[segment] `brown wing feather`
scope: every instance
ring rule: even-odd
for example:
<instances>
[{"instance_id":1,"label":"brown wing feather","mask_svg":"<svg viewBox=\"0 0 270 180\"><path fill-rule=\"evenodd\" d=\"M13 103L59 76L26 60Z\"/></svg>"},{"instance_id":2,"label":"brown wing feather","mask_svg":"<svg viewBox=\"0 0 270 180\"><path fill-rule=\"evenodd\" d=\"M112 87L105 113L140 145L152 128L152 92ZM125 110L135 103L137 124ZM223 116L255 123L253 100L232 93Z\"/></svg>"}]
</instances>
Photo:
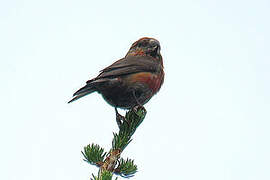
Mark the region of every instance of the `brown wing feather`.
<instances>
[{"instance_id":1,"label":"brown wing feather","mask_svg":"<svg viewBox=\"0 0 270 180\"><path fill-rule=\"evenodd\" d=\"M156 59L153 58L148 56L130 56L125 58L124 58L117 61L111 65L102 70L100 74L94 79L106 78L110 77L111 78L118 76L121 76L134 73L141 72L154 72L158 71L159 65L159 64Z\"/></svg>"}]
</instances>

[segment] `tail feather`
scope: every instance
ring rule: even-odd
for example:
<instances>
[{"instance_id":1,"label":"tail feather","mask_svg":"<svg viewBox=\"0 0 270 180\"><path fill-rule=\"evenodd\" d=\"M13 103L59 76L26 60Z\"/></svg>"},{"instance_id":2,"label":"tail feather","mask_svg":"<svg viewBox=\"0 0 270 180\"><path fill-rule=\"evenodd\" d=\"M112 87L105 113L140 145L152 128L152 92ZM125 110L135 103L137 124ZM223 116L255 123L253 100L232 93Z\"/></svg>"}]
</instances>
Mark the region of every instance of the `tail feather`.
<instances>
[{"instance_id":1,"label":"tail feather","mask_svg":"<svg viewBox=\"0 0 270 180\"><path fill-rule=\"evenodd\" d=\"M88 84L78 90L72 95L75 96L76 96L86 92L92 93L91 92L95 91L95 89L92 84Z\"/></svg>"},{"instance_id":2,"label":"tail feather","mask_svg":"<svg viewBox=\"0 0 270 180\"><path fill-rule=\"evenodd\" d=\"M73 94L74 98L69 101L68 103L70 103L83 97L97 90L91 85L87 85L83 87L77 91Z\"/></svg>"}]
</instances>

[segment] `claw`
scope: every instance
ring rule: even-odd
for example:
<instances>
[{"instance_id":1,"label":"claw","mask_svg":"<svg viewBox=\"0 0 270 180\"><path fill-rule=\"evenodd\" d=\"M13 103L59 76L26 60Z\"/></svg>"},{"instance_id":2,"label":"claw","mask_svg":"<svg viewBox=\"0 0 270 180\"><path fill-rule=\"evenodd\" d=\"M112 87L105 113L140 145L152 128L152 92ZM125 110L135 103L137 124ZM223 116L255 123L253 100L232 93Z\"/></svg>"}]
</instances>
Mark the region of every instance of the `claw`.
<instances>
[{"instance_id":1,"label":"claw","mask_svg":"<svg viewBox=\"0 0 270 180\"><path fill-rule=\"evenodd\" d=\"M116 117L116 121L119 128L120 128L121 124L122 126L123 121L125 121L125 117L120 114L119 113L116 107L115 106Z\"/></svg>"},{"instance_id":2,"label":"claw","mask_svg":"<svg viewBox=\"0 0 270 180\"><path fill-rule=\"evenodd\" d=\"M145 106L139 105L134 106L132 109L134 112L138 112L141 108L144 112L145 111L147 110L143 107Z\"/></svg>"},{"instance_id":3,"label":"claw","mask_svg":"<svg viewBox=\"0 0 270 180\"><path fill-rule=\"evenodd\" d=\"M127 123L128 126L130 126L130 122L127 120L126 119L126 118L119 113L116 107L115 106L116 117L116 121L119 128L120 130L120 127L124 122Z\"/></svg>"}]
</instances>

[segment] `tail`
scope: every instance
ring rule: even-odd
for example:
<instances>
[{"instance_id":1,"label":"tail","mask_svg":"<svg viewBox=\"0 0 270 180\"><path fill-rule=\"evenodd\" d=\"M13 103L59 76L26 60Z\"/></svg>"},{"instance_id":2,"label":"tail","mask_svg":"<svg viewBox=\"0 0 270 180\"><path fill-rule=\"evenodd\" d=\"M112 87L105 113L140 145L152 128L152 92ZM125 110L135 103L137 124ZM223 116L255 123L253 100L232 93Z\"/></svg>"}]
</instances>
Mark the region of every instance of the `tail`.
<instances>
[{"instance_id":1,"label":"tail","mask_svg":"<svg viewBox=\"0 0 270 180\"><path fill-rule=\"evenodd\" d=\"M95 86L94 88L92 84L88 84L86 85L77 91L73 94L74 98L69 101L68 103L70 103L83 97L95 91L96 91Z\"/></svg>"}]
</instances>

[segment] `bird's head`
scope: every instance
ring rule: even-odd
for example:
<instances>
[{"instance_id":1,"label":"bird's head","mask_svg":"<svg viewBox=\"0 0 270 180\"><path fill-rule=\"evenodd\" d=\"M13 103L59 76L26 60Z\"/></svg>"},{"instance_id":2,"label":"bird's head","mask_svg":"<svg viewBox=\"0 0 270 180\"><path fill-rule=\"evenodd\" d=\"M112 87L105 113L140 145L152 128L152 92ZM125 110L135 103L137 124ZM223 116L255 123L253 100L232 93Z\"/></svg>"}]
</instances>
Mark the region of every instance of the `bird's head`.
<instances>
[{"instance_id":1,"label":"bird's head","mask_svg":"<svg viewBox=\"0 0 270 180\"><path fill-rule=\"evenodd\" d=\"M157 59L162 59L160 52L160 45L159 41L153 38L143 37L145 38L142 38L133 43L128 52L126 56L150 56Z\"/></svg>"}]
</instances>

